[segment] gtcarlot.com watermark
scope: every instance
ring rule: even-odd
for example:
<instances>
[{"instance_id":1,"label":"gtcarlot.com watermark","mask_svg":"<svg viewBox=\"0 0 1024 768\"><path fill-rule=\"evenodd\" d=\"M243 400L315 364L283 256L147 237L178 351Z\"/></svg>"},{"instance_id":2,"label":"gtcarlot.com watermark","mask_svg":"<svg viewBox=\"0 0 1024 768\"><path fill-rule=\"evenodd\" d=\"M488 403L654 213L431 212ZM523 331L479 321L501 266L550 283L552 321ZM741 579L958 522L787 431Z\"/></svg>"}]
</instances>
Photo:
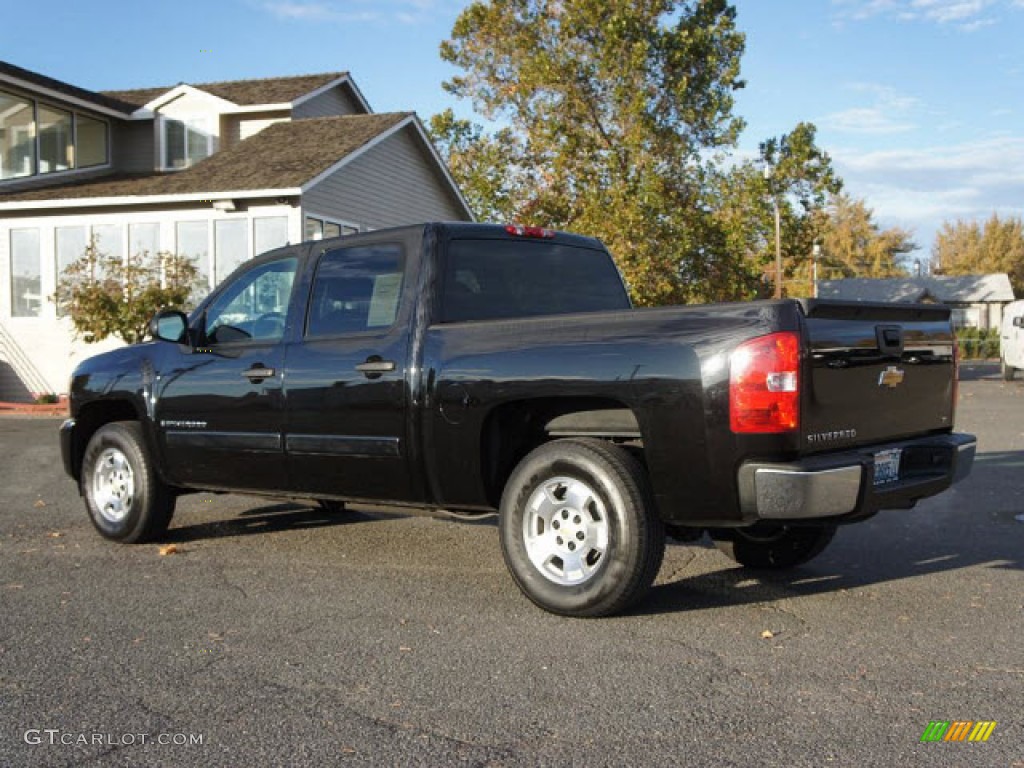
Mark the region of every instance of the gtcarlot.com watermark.
<instances>
[{"instance_id":1,"label":"gtcarlot.com watermark","mask_svg":"<svg viewBox=\"0 0 1024 768\"><path fill-rule=\"evenodd\" d=\"M26 744L33 745L94 746L124 746L147 745L198 746L204 744L204 734L184 733L146 733L74 732L57 729L30 729L25 731L23 737Z\"/></svg>"}]
</instances>

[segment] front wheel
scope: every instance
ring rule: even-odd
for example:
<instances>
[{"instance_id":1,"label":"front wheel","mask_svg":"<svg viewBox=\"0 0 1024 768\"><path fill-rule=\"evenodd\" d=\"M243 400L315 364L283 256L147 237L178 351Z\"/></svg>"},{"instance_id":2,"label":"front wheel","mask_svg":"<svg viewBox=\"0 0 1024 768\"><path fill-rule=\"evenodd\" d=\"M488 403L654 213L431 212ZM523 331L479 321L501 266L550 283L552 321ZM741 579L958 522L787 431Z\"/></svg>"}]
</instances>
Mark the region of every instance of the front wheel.
<instances>
[{"instance_id":1,"label":"front wheel","mask_svg":"<svg viewBox=\"0 0 1024 768\"><path fill-rule=\"evenodd\" d=\"M833 525L789 526L782 524L761 522L747 528L729 528L708 530L718 549L738 563L749 568L771 570L784 570L806 563L821 553L831 541L837 528Z\"/></svg>"},{"instance_id":2,"label":"front wheel","mask_svg":"<svg viewBox=\"0 0 1024 768\"><path fill-rule=\"evenodd\" d=\"M644 595L657 575L665 550L664 526L654 512L643 467L625 449L594 439L565 439L544 444L526 456L514 470L505 487L501 503L499 530L504 559L515 581L527 597L543 609L562 615L581 617L605 616L621 611Z\"/></svg>"},{"instance_id":3,"label":"front wheel","mask_svg":"<svg viewBox=\"0 0 1024 768\"><path fill-rule=\"evenodd\" d=\"M113 422L102 427L91 437L84 454L80 480L81 488L92 523L105 538L127 543L150 541L160 536L166 531L173 514L175 499L173 491L161 482L148 456L140 424L136 422Z\"/></svg>"},{"instance_id":4,"label":"front wheel","mask_svg":"<svg viewBox=\"0 0 1024 768\"><path fill-rule=\"evenodd\" d=\"M1001 358L1001 370L1003 381L1012 381L1016 372L1016 368L1007 364L1005 358Z\"/></svg>"}]
</instances>

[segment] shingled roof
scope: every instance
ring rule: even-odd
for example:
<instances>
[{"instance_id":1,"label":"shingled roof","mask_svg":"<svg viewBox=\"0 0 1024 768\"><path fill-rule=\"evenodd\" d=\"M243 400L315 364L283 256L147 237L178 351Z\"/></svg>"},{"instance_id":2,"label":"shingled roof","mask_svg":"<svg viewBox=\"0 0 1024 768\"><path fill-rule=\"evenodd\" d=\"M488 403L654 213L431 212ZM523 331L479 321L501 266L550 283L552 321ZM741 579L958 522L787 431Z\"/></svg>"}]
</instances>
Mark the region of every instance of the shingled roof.
<instances>
[{"instance_id":1,"label":"shingled roof","mask_svg":"<svg viewBox=\"0 0 1024 768\"><path fill-rule=\"evenodd\" d=\"M405 112L316 118L276 123L257 134L180 172L137 175L118 174L81 182L6 194L0 204L92 198L133 197L200 194L232 191L297 188L414 114Z\"/></svg>"},{"instance_id":2,"label":"shingled roof","mask_svg":"<svg viewBox=\"0 0 1024 768\"><path fill-rule=\"evenodd\" d=\"M858 278L824 281L818 282L818 294L820 298L878 302L919 302L929 299L944 303L964 303L1007 302L1015 300L1013 290L1006 272L983 275L953 276L930 276L880 279Z\"/></svg>"},{"instance_id":3,"label":"shingled roof","mask_svg":"<svg viewBox=\"0 0 1024 768\"><path fill-rule=\"evenodd\" d=\"M100 93L81 88L70 84L14 65L4 61L0 61L0 74L83 101L128 115L137 108L130 102L124 101L109 93Z\"/></svg>"},{"instance_id":4,"label":"shingled roof","mask_svg":"<svg viewBox=\"0 0 1024 768\"><path fill-rule=\"evenodd\" d=\"M307 75L202 83L187 83L192 87L230 101L241 106L265 104L288 103L347 75L347 71ZM139 108L178 86L164 86L151 88L102 91L104 96Z\"/></svg>"}]
</instances>

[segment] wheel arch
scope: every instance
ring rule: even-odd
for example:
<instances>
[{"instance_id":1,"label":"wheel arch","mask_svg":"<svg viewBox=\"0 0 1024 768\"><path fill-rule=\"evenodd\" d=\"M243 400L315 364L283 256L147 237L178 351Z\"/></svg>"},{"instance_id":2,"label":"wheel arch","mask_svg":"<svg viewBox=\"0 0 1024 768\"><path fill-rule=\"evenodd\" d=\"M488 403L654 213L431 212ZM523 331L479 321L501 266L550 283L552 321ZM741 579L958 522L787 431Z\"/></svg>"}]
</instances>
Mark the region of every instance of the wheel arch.
<instances>
[{"instance_id":1,"label":"wheel arch","mask_svg":"<svg viewBox=\"0 0 1024 768\"><path fill-rule=\"evenodd\" d=\"M102 427L110 423L120 421L143 421L136 407L130 400L122 399L98 400L84 404L75 418L75 426L72 444L72 474L77 483L81 478L82 461L87 447L93 435Z\"/></svg>"},{"instance_id":2,"label":"wheel arch","mask_svg":"<svg viewBox=\"0 0 1024 768\"><path fill-rule=\"evenodd\" d=\"M495 508L499 507L504 486L518 463L535 448L552 440L569 437L590 437L616 442L635 442L638 446L641 435L638 419L628 404L613 398L591 397L548 397L510 401L497 406L487 416L483 424L480 441L482 482L488 504Z\"/></svg>"}]
</instances>

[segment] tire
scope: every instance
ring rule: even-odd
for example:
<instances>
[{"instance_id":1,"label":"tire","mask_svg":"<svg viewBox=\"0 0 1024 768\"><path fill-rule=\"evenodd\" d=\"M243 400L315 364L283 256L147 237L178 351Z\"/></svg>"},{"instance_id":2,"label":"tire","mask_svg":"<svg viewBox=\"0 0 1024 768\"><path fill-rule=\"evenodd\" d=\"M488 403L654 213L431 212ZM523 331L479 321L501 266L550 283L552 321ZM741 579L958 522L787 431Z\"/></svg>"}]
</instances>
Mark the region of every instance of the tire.
<instances>
[{"instance_id":1,"label":"tire","mask_svg":"<svg viewBox=\"0 0 1024 768\"><path fill-rule=\"evenodd\" d=\"M325 512L332 515L345 513L348 511L345 502L331 499L317 499L317 504L320 509Z\"/></svg>"},{"instance_id":2,"label":"tire","mask_svg":"<svg viewBox=\"0 0 1024 768\"><path fill-rule=\"evenodd\" d=\"M1016 368L1007 364L1005 358L1001 358L1001 371L1003 380L1008 382L1014 379Z\"/></svg>"},{"instance_id":3,"label":"tire","mask_svg":"<svg viewBox=\"0 0 1024 768\"><path fill-rule=\"evenodd\" d=\"M577 617L603 617L623 610L646 594L660 567L665 549L665 527L655 513L643 467L625 450L596 439L566 439L548 442L527 455L513 471L503 491L499 520L500 543L507 567L522 592L539 607L556 614Z\"/></svg>"},{"instance_id":4,"label":"tire","mask_svg":"<svg viewBox=\"0 0 1024 768\"><path fill-rule=\"evenodd\" d=\"M784 570L804 564L820 554L832 540L836 529L835 525L795 526L762 522L748 528L714 529L708 530L718 549L736 562L746 567L765 570Z\"/></svg>"},{"instance_id":5,"label":"tire","mask_svg":"<svg viewBox=\"0 0 1024 768\"><path fill-rule=\"evenodd\" d=\"M158 478L146 449L140 424L136 422L114 422L101 427L90 439L83 457L80 486L93 525L106 538L124 543L139 543L156 539L165 533L173 515L176 497L172 490Z\"/></svg>"}]
</instances>

